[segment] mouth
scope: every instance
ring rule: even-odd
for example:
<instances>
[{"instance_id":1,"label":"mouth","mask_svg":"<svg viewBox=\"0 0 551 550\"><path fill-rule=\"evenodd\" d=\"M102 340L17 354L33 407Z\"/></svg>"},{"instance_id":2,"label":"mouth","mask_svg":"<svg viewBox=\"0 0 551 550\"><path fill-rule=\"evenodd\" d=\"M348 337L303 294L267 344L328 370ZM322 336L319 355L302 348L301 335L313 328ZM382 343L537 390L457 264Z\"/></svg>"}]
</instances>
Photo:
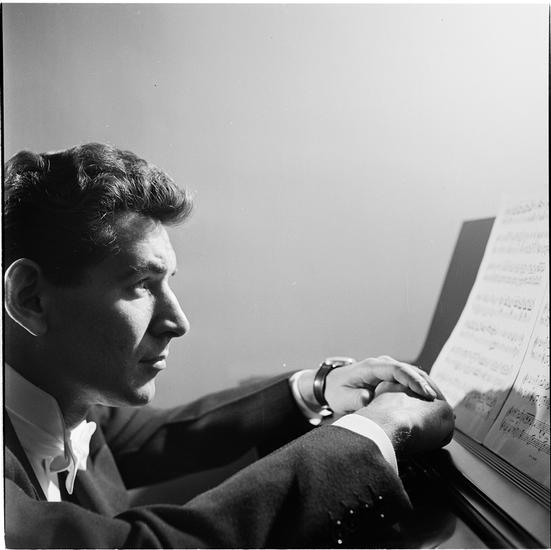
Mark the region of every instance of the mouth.
<instances>
[{"instance_id":1,"label":"mouth","mask_svg":"<svg viewBox=\"0 0 551 550\"><path fill-rule=\"evenodd\" d=\"M138 361L142 364L153 368L157 370L163 370L166 366L166 360L168 356L168 353L155 356L147 357Z\"/></svg>"}]
</instances>

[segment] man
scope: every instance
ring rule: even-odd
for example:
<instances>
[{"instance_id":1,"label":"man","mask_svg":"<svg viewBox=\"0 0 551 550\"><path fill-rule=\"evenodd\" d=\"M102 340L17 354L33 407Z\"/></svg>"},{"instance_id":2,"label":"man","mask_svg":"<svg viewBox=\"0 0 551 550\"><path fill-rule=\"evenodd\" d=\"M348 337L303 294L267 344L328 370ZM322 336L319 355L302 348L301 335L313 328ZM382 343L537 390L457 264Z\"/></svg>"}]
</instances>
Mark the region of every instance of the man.
<instances>
[{"instance_id":1,"label":"man","mask_svg":"<svg viewBox=\"0 0 551 550\"><path fill-rule=\"evenodd\" d=\"M102 144L90 144L51 154L18 153L7 165L5 179L4 239L5 299L5 473L6 543L8 547L94 547L280 547L391 546L397 534L393 526L411 507L398 475L396 456L436 448L449 440L453 426L452 411L424 372L385 356L334 368L331 363L289 375L281 375L248 387L220 392L179 408L162 410L144 407L154 396L156 376L166 367L170 339L184 335L190 326L168 282L178 264L165 227L185 219L192 207L187 197L165 173L132 154ZM126 490L228 462L254 447L270 453L218 486L182 505L130 507Z\"/></svg>"}]
</instances>

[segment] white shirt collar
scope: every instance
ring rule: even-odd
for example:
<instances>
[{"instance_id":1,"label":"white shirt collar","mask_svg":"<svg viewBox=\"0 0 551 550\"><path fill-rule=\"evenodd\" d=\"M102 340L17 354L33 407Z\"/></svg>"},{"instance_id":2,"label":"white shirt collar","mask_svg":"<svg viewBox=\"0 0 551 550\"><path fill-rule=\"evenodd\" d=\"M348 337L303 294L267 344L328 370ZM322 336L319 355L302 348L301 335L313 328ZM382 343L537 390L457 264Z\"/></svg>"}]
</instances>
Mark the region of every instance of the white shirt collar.
<instances>
[{"instance_id":1,"label":"white shirt collar","mask_svg":"<svg viewBox=\"0 0 551 550\"><path fill-rule=\"evenodd\" d=\"M72 493L77 470L86 470L86 464L89 452L89 442L96 428L96 423L84 420L72 430L67 429L57 401L49 394L34 385L7 364L5 364L5 405L17 435L32 465L41 464L46 474L67 471L66 488L69 494ZM43 475L35 470L40 482Z\"/></svg>"}]
</instances>

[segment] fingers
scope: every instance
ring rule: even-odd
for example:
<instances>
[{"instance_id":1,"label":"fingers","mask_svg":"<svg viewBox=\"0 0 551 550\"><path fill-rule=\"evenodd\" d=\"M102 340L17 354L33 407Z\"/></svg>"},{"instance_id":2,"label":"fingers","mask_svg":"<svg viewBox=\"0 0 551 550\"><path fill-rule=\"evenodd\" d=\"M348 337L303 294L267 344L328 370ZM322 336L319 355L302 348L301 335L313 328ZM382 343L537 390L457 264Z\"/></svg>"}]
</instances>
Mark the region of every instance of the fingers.
<instances>
[{"instance_id":1,"label":"fingers","mask_svg":"<svg viewBox=\"0 0 551 550\"><path fill-rule=\"evenodd\" d=\"M376 376L379 380L383 381L396 382L420 395L432 400L436 398L437 394L418 369L406 363L400 362L388 356L383 356L370 362L369 366L372 375Z\"/></svg>"},{"instance_id":2,"label":"fingers","mask_svg":"<svg viewBox=\"0 0 551 550\"><path fill-rule=\"evenodd\" d=\"M438 399L445 400L445 398L443 394L437 385L434 381L430 376L430 375L418 367L411 365L413 369L414 367L418 372L425 380L436 393Z\"/></svg>"},{"instance_id":3,"label":"fingers","mask_svg":"<svg viewBox=\"0 0 551 550\"><path fill-rule=\"evenodd\" d=\"M388 382L397 383L430 400L438 398L443 398L442 394L430 379L427 374L420 369L409 364L398 361L388 356L380 356L380 357L367 359L359 363L363 369L365 382L369 384L376 385L382 382Z\"/></svg>"},{"instance_id":4,"label":"fingers","mask_svg":"<svg viewBox=\"0 0 551 550\"><path fill-rule=\"evenodd\" d=\"M400 384L395 382L381 382L376 386L375 393L376 397L382 393L403 392L405 387Z\"/></svg>"}]
</instances>

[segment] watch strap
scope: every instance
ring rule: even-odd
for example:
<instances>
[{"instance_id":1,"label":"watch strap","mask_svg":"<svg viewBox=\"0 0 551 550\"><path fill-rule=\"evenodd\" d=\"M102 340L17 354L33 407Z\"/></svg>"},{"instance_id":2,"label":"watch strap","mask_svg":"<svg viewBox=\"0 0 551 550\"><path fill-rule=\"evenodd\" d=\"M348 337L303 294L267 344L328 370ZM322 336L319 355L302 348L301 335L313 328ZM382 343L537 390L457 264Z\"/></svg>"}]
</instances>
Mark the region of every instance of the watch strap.
<instances>
[{"instance_id":1,"label":"watch strap","mask_svg":"<svg viewBox=\"0 0 551 550\"><path fill-rule=\"evenodd\" d=\"M337 366L328 362L323 362L316 373L313 384L313 392L316 399L321 408L326 410L330 410L329 405L325 398L325 393L326 381L327 375Z\"/></svg>"},{"instance_id":2,"label":"watch strap","mask_svg":"<svg viewBox=\"0 0 551 550\"><path fill-rule=\"evenodd\" d=\"M326 380L328 375L333 369L354 363L354 359L347 357L335 357L326 359L322 362L314 378L313 387L313 393L315 398L322 410L321 414L328 415L332 414L333 412L328 403L325 397Z\"/></svg>"}]
</instances>

